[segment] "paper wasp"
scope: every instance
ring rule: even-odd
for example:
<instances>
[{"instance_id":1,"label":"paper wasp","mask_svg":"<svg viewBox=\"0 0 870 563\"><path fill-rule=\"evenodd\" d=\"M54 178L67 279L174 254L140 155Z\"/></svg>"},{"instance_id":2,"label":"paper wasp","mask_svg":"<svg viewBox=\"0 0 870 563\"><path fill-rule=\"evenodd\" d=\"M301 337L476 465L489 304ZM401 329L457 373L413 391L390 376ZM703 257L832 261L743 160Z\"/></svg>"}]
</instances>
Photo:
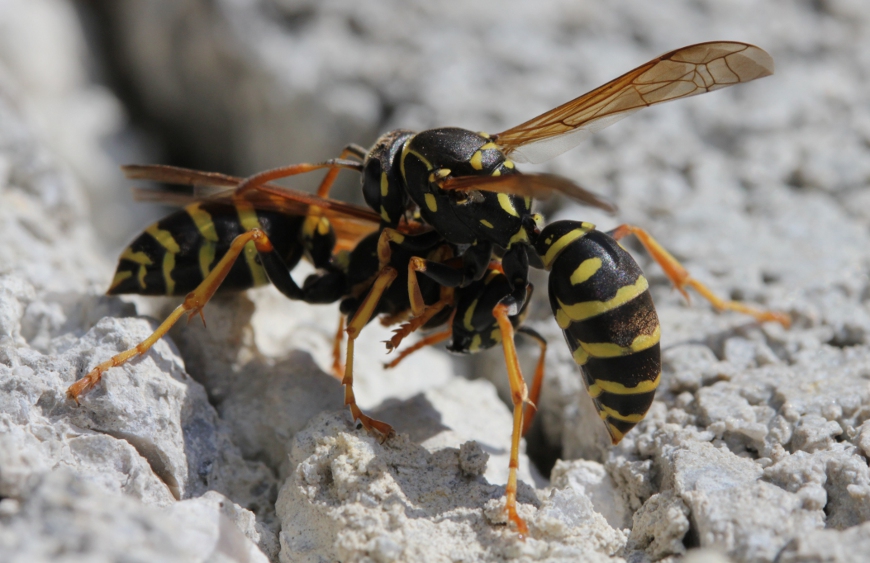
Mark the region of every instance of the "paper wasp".
<instances>
[{"instance_id":1,"label":"paper wasp","mask_svg":"<svg viewBox=\"0 0 870 563\"><path fill-rule=\"evenodd\" d=\"M386 315L390 321L407 320L387 346L395 348L406 335L422 327L448 326L422 341L422 345L452 338L451 351L472 352L499 344L503 346L514 406L510 475L506 490L506 512L522 535L528 530L516 510L516 473L520 438L534 410L543 374L544 339L521 325L532 289L528 279L528 267L548 269L551 308L614 445L644 417L661 377L660 327L644 275L617 240L633 233L681 293L691 287L717 307L788 325L788 316L719 298L691 275L643 229L625 224L605 234L588 222L560 221L540 229L540 218L531 212L531 200L557 191L590 205L612 210L612 205L566 179L546 174L519 174L513 162L542 162L572 148L588 135L644 107L768 76L773 73L773 61L765 51L744 43L712 41L671 51L588 93L520 125L491 136L451 127L418 132L396 130L381 136L370 150L350 144L337 159L272 169L245 179L157 166L126 168L129 176L167 182L227 188L217 194L192 200L187 208L150 227L123 254L110 292L188 294L184 302L146 341L96 367L67 391L74 400L97 383L103 372L148 349L181 315L198 313L219 286L238 290L269 281L290 298L316 303L341 300L349 337L343 379L346 403L364 428L389 436L391 427L360 412L353 394L353 344L360 331L374 316ZM340 168L361 173L363 194L370 210L326 198ZM537 339L543 349L530 394L526 387L514 346L515 330ZM272 180L320 169L329 170L315 197L270 185ZM304 254L321 270L299 287L289 273Z\"/></svg>"}]
</instances>

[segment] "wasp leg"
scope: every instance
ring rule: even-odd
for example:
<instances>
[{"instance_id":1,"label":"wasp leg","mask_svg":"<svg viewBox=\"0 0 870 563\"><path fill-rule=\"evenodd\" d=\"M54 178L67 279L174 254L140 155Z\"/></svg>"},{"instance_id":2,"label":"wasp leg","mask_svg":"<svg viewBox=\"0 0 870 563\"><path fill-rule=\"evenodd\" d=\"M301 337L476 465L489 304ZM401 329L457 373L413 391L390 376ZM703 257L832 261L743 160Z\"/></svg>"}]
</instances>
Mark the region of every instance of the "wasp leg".
<instances>
[{"instance_id":1,"label":"wasp leg","mask_svg":"<svg viewBox=\"0 0 870 563\"><path fill-rule=\"evenodd\" d=\"M408 321L412 317L410 309L402 311L400 311L393 314L386 314L382 315L379 319L381 325L385 327L391 326Z\"/></svg>"},{"instance_id":2,"label":"wasp leg","mask_svg":"<svg viewBox=\"0 0 870 563\"><path fill-rule=\"evenodd\" d=\"M547 346L546 340L538 333L532 329L527 327L520 327L517 332L525 335L535 340L540 348L540 352L530 393L528 403L525 409L524 419L522 431L524 437L530 428L536 413L543 380L545 371L545 361Z\"/></svg>"},{"instance_id":3,"label":"wasp leg","mask_svg":"<svg viewBox=\"0 0 870 563\"><path fill-rule=\"evenodd\" d=\"M388 438L393 432L392 427L386 423L370 418L361 411L357 405L353 391L353 368L354 344L361 330L369 321L374 314L379 301L385 291L397 276L398 272L394 268L387 266L381 270L367 295L348 324L346 331L348 338L344 376L341 383L345 386L345 403L350 409L354 419L359 421L368 431L375 431Z\"/></svg>"},{"instance_id":4,"label":"wasp leg","mask_svg":"<svg viewBox=\"0 0 870 563\"><path fill-rule=\"evenodd\" d=\"M330 168L317 190L317 195L322 198L327 198L330 190L341 168L337 167ZM343 160L350 156L356 157L362 161L365 157L367 152L365 148L355 144L348 144L341 152L338 159Z\"/></svg>"},{"instance_id":5,"label":"wasp leg","mask_svg":"<svg viewBox=\"0 0 870 563\"><path fill-rule=\"evenodd\" d=\"M493 314L498 323L502 338L502 342L511 391L511 397L513 405L513 424L508 483L506 487L506 504L509 520L515 524L522 538L528 535L528 529L524 521L518 514L516 510L517 476L519 461L519 448L523 425L524 406L529 400L528 391L521 372L514 343L514 329L510 320L510 307L504 304L497 304L493 310Z\"/></svg>"},{"instance_id":6,"label":"wasp leg","mask_svg":"<svg viewBox=\"0 0 870 563\"><path fill-rule=\"evenodd\" d=\"M317 170L328 168L331 172L334 170L336 174L339 169L348 169L362 172L363 168L362 163L355 161L335 158L317 163L302 163L266 170L248 177L241 182L236 188L234 196L238 197L242 196L245 192L255 189L259 186L273 180L306 173ZM332 186L327 185L326 191Z\"/></svg>"},{"instance_id":7,"label":"wasp leg","mask_svg":"<svg viewBox=\"0 0 870 563\"><path fill-rule=\"evenodd\" d=\"M438 306L438 310L432 312L429 318L445 306L453 303L453 289L460 286L464 278L461 271L434 260L429 260L419 257L414 257L409 260L408 273L408 285L409 299L412 316L417 318L427 313L431 307ZM441 286L442 290L439 302L431 306L427 307L424 301L416 272L421 272ZM402 339L393 343L391 348L395 348ZM450 291L445 293L445 289ZM414 331L410 330L407 334Z\"/></svg>"},{"instance_id":8,"label":"wasp leg","mask_svg":"<svg viewBox=\"0 0 870 563\"><path fill-rule=\"evenodd\" d=\"M435 231L431 231L417 235L405 235L394 229L390 228L384 228L380 235L377 246L377 250L379 262L379 269L382 270L389 265L392 254L390 243L395 244L408 251L412 252L425 252L437 245L439 241L443 240L440 234Z\"/></svg>"},{"instance_id":9,"label":"wasp leg","mask_svg":"<svg viewBox=\"0 0 870 563\"><path fill-rule=\"evenodd\" d=\"M417 351L427 346L437 344L446 340L452 335L452 321L450 321L447 329L427 336L406 349L400 352L397 357L390 362L384 364L384 369L390 369L395 367L408 356Z\"/></svg>"},{"instance_id":10,"label":"wasp leg","mask_svg":"<svg viewBox=\"0 0 870 563\"><path fill-rule=\"evenodd\" d=\"M345 332L345 320L344 315L340 315L339 319L338 328L334 338L332 372L337 379L342 380L344 376L345 368L341 360L341 350L343 339Z\"/></svg>"},{"instance_id":11,"label":"wasp leg","mask_svg":"<svg viewBox=\"0 0 870 563\"><path fill-rule=\"evenodd\" d=\"M417 257L413 257L409 262L408 273L408 284L410 307L413 318L394 331L394 336L386 343L388 351L392 351L398 347L404 338L426 324L437 314L446 307L454 305L454 287L441 283L439 301L429 306L425 304L416 274L417 271L427 271L427 264L442 266L442 264Z\"/></svg>"},{"instance_id":12,"label":"wasp leg","mask_svg":"<svg viewBox=\"0 0 870 563\"><path fill-rule=\"evenodd\" d=\"M786 328L790 326L790 317L786 314L779 312L756 308L740 302L722 299L716 295L706 286L699 281L691 277L687 270L645 230L635 226L624 224L607 233L617 241L631 234L635 235L650 255L662 268L669 279L688 301L689 297L684 287L691 287L707 300L718 310L731 310L749 315L761 322L774 321L780 323Z\"/></svg>"},{"instance_id":13,"label":"wasp leg","mask_svg":"<svg viewBox=\"0 0 870 563\"><path fill-rule=\"evenodd\" d=\"M105 362L98 365L82 378L71 385L67 390L67 396L78 403L81 395L86 393L99 383L103 373L113 367L119 366L138 355L142 355L170 330L173 325L186 313L189 319L198 313L203 320L202 309L214 294L230 271L233 265L248 243L252 241L261 256L276 254L266 234L258 229L253 229L237 236L233 241L229 249L214 268L195 290L189 293L182 304L177 307L149 337L135 346L114 356Z\"/></svg>"},{"instance_id":14,"label":"wasp leg","mask_svg":"<svg viewBox=\"0 0 870 563\"><path fill-rule=\"evenodd\" d=\"M394 334L389 341L386 341L386 345L389 352L397 349L405 337L427 324L430 320L447 306L452 306L454 302L453 293L453 288L441 287L441 297L437 303L425 308L422 314L401 325L398 329L394 330ZM452 323L452 320L447 321Z\"/></svg>"}]
</instances>

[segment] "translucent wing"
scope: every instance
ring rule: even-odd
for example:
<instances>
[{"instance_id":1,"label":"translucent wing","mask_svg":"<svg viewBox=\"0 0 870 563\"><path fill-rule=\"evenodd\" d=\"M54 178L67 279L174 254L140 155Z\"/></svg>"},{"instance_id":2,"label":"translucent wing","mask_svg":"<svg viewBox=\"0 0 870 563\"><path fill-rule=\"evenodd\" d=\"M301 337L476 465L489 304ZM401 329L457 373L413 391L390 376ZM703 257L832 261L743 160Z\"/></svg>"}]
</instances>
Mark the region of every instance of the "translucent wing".
<instances>
[{"instance_id":1,"label":"translucent wing","mask_svg":"<svg viewBox=\"0 0 870 563\"><path fill-rule=\"evenodd\" d=\"M506 154L516 161L538 163L554 157L572 148L588 136L647 106L699 94L773 74L774 64L769 54L754 45L737 42L709 42L684 47L665 54L596 89L524 123L493 136L494 140Z\"/></svg>"},{"instance_id":2,"label":"translucent wing","mask_svg":"<svg viewBox=\"0 0 870 563\"><path fill-rule=\"evenodd\" d=\"M234 188L242 182L242 178L214 172L205 172L165 165L129 165L121 167L128 178L149 180L164 183L191 186L195 190L192 195L178 194L169 191L153 190L142 190L136 193L138 198L175 204L184 204L206 199L231 201L234 196ZM335 200L322 198L305 192L294 190L273 184L265 183L245 193L243 199L250 202L257 208L277 211L295 215L306 214L313 206L325 211L327 216L340 215L357 218L379 226L381 217L367 208Z\"/></svg>"},{"instance_id":3,"label":"translucent wing","mask_svg":"<svg viewBox=\"0 0 870 563\"><path fill-rule=\"evenodd\" d=\"M337 250L352 249L361 238L379 229L380 217L367 208L330 199L325 199L306 193L271 184L264 184L245 193L243 199L258 209L269 210L292 215L304 216L315 208L329 219L337 235ZM194 193L185 193L164 189L138 189L134 191L138 200L184 205L200 201L233 202L234 188L244 179L219 173L199 171L163 165L129 165L121 168L128 178L149 180L164 183L190 186L194 188Z\"/></svg>"},{"instance_id":4,"label":"translucent wing","mask_svg":"<svg viewBox=\"0 0 870 563\"><path fill-rule=\"evenodd\" d=\"M501 176L468 176L448 178L439 186L443 189L469 192L476 190L510 194L538 199L547 199L555 193L560 193L586 205L599 208L612 213L617 210L616 205L605 198L585 189L568 179L561 176L550 174L513 174Z\"/></svg>"}]
</instances>

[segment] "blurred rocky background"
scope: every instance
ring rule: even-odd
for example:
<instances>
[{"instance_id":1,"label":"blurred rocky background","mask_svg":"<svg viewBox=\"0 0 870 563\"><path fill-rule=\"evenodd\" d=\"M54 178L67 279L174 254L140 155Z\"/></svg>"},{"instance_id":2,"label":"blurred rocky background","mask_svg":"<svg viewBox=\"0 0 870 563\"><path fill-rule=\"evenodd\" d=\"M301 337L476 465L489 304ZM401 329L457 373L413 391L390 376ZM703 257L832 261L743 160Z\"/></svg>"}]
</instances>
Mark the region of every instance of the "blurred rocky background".
<instances>
[{"instance_id":1,"label":"blurred rocky background","mask_svg":"<svg viewBox=\"0 0 870 563\"><path fill-rule=\"evenodd\" d=\"M860 0L771 1L719 0L501 2L296 0L0 0L0 561L503 561L866 561L870 548L870 251L870 5ZM723 38L754 43L772 53L777 73L771 78L640 112L602 132L577 149L534 169L563 174L619 203L616 217L554 199L540 206L548 219L581 218L607 229L624 222L644 226L715 292L791 313L792 330L717 312L697 296L687 305L639 248L627 242L648 274L662 323L665 370L657 399L646 419L615 449L608 442L547 306L542 274L529 324L549 339L548 371L538 417L521 460L520 511L532 528L525 542L501 524L511 422L501 350L455 360L439 349L425 349L395 370L384 370L381 342L390 333L374 323L363 332L356 369L360 404L395 427L400 435L384 444L349 424L338 381L328 375L337 309L289 302L270 288L219 298L205 309L208 330L194 322L106 378L77 408L64 398L65 387L97 363L144 338L175 301L104 297L115 259L125 244L166 209L134 202L119 163L158 162L244 175L272 166L334 157L346 143L370 144L383 130L451 125L496 132L531 118L675 47ZM334 195L359 201L358 179L348 173ZM533 369L537 347L520 345L526 374ZM290 185L309 188L320 179L302 177Z\"/></svg>"}]
</instances>

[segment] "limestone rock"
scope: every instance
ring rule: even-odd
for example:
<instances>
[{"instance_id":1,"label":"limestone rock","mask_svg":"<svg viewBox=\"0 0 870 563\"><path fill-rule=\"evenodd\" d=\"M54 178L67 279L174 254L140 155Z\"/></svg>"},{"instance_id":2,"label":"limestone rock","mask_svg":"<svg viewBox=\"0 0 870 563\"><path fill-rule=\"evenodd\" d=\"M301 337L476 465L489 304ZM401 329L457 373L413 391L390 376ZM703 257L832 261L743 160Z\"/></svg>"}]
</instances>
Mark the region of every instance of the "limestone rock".
<instances>
[{"instance_id":1,"label":"limestone rock","mask_svg":"<svg viewBox=\"0 0 870 563\"><path fill-rule=\"evenodd\" d=\"M625 534L610 527L582 492L572 488L542 490L537 498L529 485L520 484L518 511L528 521L531 536L524 541L504 526L503 487L489 484L485 478L470 476L462 470L457 449L416 445L404 433L383 443L350 425L344 412L319 414L304 431L297 433L291 460L296 469L280 490L277 510L282 522L281 561L317 561L325 558L345 561L378 560L443 560L466 561L497 558L518 558L537 561L583 560L588 561L611 561L625 543Z\"/></svg>"}]
</instances>

